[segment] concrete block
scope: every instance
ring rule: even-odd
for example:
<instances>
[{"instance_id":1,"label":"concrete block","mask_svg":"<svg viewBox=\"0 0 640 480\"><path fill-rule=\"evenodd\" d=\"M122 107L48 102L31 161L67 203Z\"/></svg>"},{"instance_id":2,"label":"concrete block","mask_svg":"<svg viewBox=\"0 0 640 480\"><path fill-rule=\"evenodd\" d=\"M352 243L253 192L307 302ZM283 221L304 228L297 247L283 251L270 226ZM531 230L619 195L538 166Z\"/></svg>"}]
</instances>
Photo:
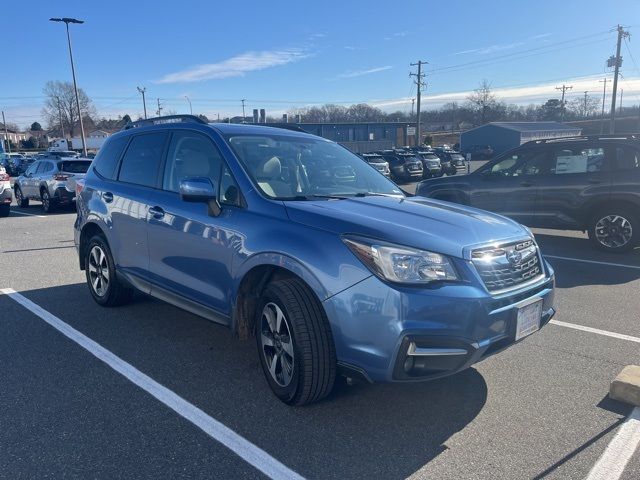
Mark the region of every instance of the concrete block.
<instances>
[{"instance_id":1,"label":"concrete block","mask_svg":"<svg viewBox=\"0 0 640 480\"><path fill-rule=\"evenodd\" d=\"M613 381L610 386L610 390L609 395L612 399L624 402L636 406L640 406L640 366L632 365L627 365L623 369Z\"/></svg>"}]
</instances>

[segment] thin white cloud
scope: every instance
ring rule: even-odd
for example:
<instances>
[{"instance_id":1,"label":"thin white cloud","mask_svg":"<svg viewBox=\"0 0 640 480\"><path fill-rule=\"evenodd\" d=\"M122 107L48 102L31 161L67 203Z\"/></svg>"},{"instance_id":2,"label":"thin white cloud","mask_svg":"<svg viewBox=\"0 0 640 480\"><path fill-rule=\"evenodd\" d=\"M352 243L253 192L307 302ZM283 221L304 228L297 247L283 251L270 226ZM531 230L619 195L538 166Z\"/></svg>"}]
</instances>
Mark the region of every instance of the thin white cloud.
<instances>
[{"instance_id":1,"label":"thin white cloud","mask_svg":"<svg viewBox=\"0 0 640 480\"><path fill-rule=\"evenodd\" d=\"M401 32L396 32L391 35L392 36L387 36L383 37L383 40L387 41L391 40L395 38L400 38L405 37L410 33L407 31L399 31Z\"/></svg>"},{"instance_id":2,"label":"thin white cloud","mask_svg":"<svg viewBox=\"0 0 640 480\"><path fill-rule=\"evenodd\" d=\"M257 51L246 52L217 63L199 65L180 71L168 74L155 82L160 84L196 82L214 79L221 79L233 77L243 76L252 71L256 71L292 63L303 59L309 56L306 52L301 49L286 49L284 50Z\"/></svg>"},{"instance_id":3,"label":"thin white cloud","mask_svg":"<svg viewBox=\"0 0 640 480\"><path fill-rule=\"evenodd\" d=\"M552 33L542 33L544 34L539 34L528 38L531 40L540 39L549 37L553 35Z\"/></svg>"},{"instance_id":4,"label":"thin white cloud","mask_svg":"<svg viewBox=\"0 0 640 480\"><path fill-rule=\"evenodd\" d=\"M314 33L309 36L309 37L313 39L318 38L323 38L327 36L325 33Z\"/></svg>"},{"instance_id":5,"label":"thin white cloud","mask_svg":"<svg viewBox=\"0 0 640 480\"><path fill-rule=\"evenodd\" d=\"M456 55L471 54L471 53L484 55L500 51L511 49L520 46L524 44L524 42L514 42L507 44L497 44L485 47L478 48L460 51L453 54Z\"/></svg>"},{"instance_id":6,"label":"thin white cloud","mask_svg":"<svg viewBox=\"0 0 640 480\"><path fill-rule=\"evenodd\" d=\"M386 66L377 67L363 70L353 71L348 71L343 73L336 76L335 79L339 79L350 78L358 77L375 73L388 70L393 68L393 66L388 65Z\"/></svg>"}]
</instances>

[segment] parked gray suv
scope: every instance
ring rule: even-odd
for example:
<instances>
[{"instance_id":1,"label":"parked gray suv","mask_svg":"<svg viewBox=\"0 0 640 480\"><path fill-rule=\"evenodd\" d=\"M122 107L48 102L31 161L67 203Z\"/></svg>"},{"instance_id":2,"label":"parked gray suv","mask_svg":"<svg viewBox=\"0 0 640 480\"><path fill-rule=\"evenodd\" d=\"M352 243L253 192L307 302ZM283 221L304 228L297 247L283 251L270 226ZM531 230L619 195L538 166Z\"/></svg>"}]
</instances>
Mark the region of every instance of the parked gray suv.
<instances>
[{"instance_id":1,"label":"parked gray suv","mask_svg":"<svg viewBox=\"0 0 640 480\"><path fill-rule=\"evenodd\" d=\"M68 158L66 159L44 159L36 162L29 167L25 173L16 179L14 186L14 193L18 206L27 208L31 199L41 201L45 212L50 213L58 206L71 204L75 199L75 193L76 181L83 178L91 164L91 160L85 159Z\"/></svg>"}]
</instances>

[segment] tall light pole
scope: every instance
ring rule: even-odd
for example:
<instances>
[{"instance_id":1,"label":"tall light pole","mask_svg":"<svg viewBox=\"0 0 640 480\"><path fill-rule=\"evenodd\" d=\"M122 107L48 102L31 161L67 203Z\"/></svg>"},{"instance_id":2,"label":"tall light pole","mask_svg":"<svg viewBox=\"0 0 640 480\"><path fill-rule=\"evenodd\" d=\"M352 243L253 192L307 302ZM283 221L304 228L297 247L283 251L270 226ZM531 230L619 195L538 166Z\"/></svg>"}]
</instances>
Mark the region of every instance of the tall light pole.
<instances>
[{"instance_id":1,"label":"tall light pole","mask_svg":"<svg viewBox=\"0 0 640 480\"><path fill-rule=\"evenodd\" d=\"M137 87L137 89L142 96L143 101L144 117L146 120L147 118L146 101L145 97L146 87L140 88L142 87Z\"/></svg>"},{"instance_id":2,"label":"tall light pole","mask_svg":"<svg viewBox=\"0 0 640 480\"><path fill-rule=\"evenodd\" d=\"M79 100L73 57L69 29L69 23L80 24L85 23L83 21L72 18L50 18L50 21L57 22L65 22L68 41L69 52L74 86L75 95L79 118L81 133L82 146L84 155L86 158L87 153L84 129L82 115Z\"/></svg>"},{"instance_id":3,"label":"tall light pole","mask_svg":"<svg viewBox=\"0 0 640 480\"><path fill-rule=\"evenodd\" d=\"M188 96L185 95L184 97L187 101L189 103L190 113L192 116L193 114L192 105L190 100Z\"/></svg>"},{"instance_id":4,"label":"tall light pole","mask_svg":"<svg viewBox=\"0 0 640 480\"><path fill-rule=\"evenodd\" d=\"M10 142L8 134L8 130L6 125L5 114L4 116L4 111L2 111L2 118L5 134L5 139L7 143L8 151L10 153L11 153L11 149Z\"/></svg>"}]
</instances>

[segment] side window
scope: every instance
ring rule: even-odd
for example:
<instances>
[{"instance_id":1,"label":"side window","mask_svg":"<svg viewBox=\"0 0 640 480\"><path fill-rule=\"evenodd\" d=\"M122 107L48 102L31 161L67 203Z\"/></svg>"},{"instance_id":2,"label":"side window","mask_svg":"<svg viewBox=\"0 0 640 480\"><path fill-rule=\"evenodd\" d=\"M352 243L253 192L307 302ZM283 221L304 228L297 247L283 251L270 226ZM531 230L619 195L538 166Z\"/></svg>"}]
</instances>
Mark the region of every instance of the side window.
<instances>
[{"instance_id":1,"label":"side window","mask_svg":"<svg viewBox=\"0 0 640 480\"><path fill-rule=\"evenodd\" d=\"M214 185L219 181L222 163L222 157L212 141L204 135L196 132L184 131L177 131L173 135L169 146L163 180L163 189L174 192L178 192L181 180L188 177L208 177Z\"/></svg>"},{"instance_id":2,"label":"side window","mask_svg":"<svg viewBox=\"0 0 640 480\"><path fill-rule=\"evenodd\" d=\"M29 167L25 173L25 175L33 175L37 170L41 162L37 162L35 163Z\"/></svg>"},{"instance_id":3,"label":"side window","mask_svg":"<svg viewBox=\"0 0 640 480\"><path fill-rule=\"evenodd\" d=\"M556 174L573 174L594 173L604 171L608 169L608 165L605 154L604 149L600 147L596 148L585 146L580 146L576 147L560 147L553 150L551 166L552 172Z\"/></svg>"},{"instance_id":4,"label":"side window","mask_svg":"<svg viewBox=\"0 0 640 480\"><path fill-rule=\"evenodd\" d=\"M53 172L55 168L55 164L54 163L49 161L50 162L43 162L44 164L44 168L42 172L42 173L47 174Z\"/></svg>"},{"instance_id":5,"label":"side window","mask_svg":"<svg viewBox=\"0 0 640 480\"><path fill-rule=\"evenodd\" d=\"M513 172L513 176L529 176L548 175L552 173L552 165L549 156L546 151L540 151L538 152L532 152L524 161L517 165L517 166Z\"/></svg>"},{"instance_id":6,"label":"side window","mask_svg":"<svg viewBox=\"0 0 640 480\"><path fill-rule=\"evenodd\" d=\"M488 172L493 175L506 176L515 176L524 174L517 168L524 163L523 162L536 157L541 156L540 154L530 150L526 150L515 152L483 170L483 173Z\"/></svg>"},{"instance_id":7,"label":"side window","mask_svg":"<svg viewBox=\"0 0 640 480\"><path fill-rule=\"evenodd\" d=\"M118 178L120 181L149 187L155 187L166 136L166 132L158 132L154 133L142 134L133 137L122 161Z\"/></svg>"},{"instance_id":8,"label":"side window","mask_svg":"<svg viewBox=\"0 0 640 480\"><path fill-rule=\"evenodd\" d=\"M100 175L108 179L113 179L115 176L115 169L125 147L130 137L128 135L107 140L96 156L93 162L93 169Z\"/></svg>"},{"instance_id":9,"label":"side window","mask_svg":"<svg viewBox=\"0 0 640 480\"><path fill-rule=\"evenodd\" d=\"M628 146L624 146L622 147L616 147L615 151L616 153L616 165L618 170L631 170L640 171L640 155L638 149Z\"/></svg>"}]
</instances>

